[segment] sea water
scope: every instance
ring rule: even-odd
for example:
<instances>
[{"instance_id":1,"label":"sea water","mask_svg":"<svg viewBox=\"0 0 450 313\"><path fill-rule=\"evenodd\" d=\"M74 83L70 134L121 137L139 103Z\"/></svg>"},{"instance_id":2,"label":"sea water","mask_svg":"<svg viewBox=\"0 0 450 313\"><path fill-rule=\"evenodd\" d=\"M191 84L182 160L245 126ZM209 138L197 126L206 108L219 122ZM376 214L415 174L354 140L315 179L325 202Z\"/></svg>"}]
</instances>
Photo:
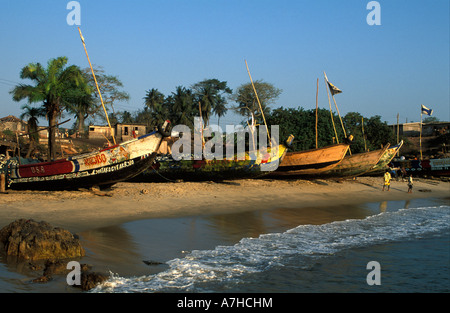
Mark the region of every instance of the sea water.
<instances>
[{"instance_id":1,"label":"sea water","mask_svg":"<svg viewBox=\"0 0 450 313\"><path fill-rule=\"evenodd\" d=\"M450 292L450 204L448 199L419 199L412 201L398 201L368 204L363 209L365 215L325 222L305 223L298 221L295 227L290 220L289 229L271 232L282 227L262 227L267 231L256 236L244 236L231 243L226 241L202 240L212 246L183 252L164 262L164 268L147 275L129 276L113 273L108 281L95 288L92 292L168 292L184 293L218 292L281 293L304 292ZM368 278L373 270L366 265L373 261L378 263L379 284L368 284ZM139 227L139 223L130 223L127 228L129 232ZM184 237L180 239L190 243L195 239ZM195 235L201 237L212 235L207 232Z\"/></svg>"}]
</instances>

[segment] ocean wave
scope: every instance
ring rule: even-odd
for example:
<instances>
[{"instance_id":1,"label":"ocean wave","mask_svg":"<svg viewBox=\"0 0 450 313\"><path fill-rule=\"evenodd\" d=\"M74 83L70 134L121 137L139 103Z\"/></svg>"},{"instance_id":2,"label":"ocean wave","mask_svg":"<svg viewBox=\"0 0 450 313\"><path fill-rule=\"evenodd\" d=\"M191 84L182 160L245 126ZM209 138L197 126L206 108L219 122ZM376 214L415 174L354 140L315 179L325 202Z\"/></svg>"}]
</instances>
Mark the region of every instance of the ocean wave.
<instances>
[{"instance_id":1,"label":"ocean wave","mask_svg":"<svg viewBox=\"0 0 450 313\"><path fill-rule=\"evenodd\" d=\"M345 249L365 247L382 243L416 239L436 235L449 228L450 206L444 206L433 207L412 208L389 212L385 212L362 219L354 219L329 223L321 225L301 225L282 233L275 233L263 234L256 238L244 238L232 246L218 246L212 250L194 250L183 258L174 259L167 262L169 269L154 275L127 278L111 274L111 278L106 282L91 291L95 292L204 292L213 291L210 286L228 282L238 282L241 277L254 273L261 273L274 266L284 267L294 258L297 266L302 266L302 261L306 269L311 263L311 259L333 255Z\"/></svg>"}]
</instances>

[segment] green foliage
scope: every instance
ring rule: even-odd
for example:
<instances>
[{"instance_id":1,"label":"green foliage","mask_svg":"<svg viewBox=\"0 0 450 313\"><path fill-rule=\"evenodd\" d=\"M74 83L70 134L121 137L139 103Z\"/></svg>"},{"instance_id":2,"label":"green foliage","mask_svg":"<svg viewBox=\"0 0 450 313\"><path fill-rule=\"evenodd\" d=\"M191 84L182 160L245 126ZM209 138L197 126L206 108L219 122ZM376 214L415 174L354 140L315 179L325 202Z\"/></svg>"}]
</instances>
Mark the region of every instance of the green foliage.
<instances>
[{"instance_id":1,"label":"green foliage","mask_svg":"<svg viewBox=\"0 0 450 313\"><path fill-rule=\"evenodd\" d=\"M254 118L258 124L263 122L259 105L260 102L264 116L268 114L270 110L269 106L278 98L282 91L282 90L275 87L271 84L260 80L254 82L253 85L249 83L244 84L237 88L236 92L232 94L231 99L238 104L234 109L240 114L249 118Z\"/></svg>"},{"instance_id":2,"label":"green foliage","mask_svg":"<svg viewBox=\"0 0 450 313\"><path fill-rule=\"evenodd\" d=\"M282 107L272 110L266 117L267 125L279 125L280 129L280 139L286 138L292 133L295 137L293 147L295 151L301 151L316 148L315 140L316 136L315 128L316 114L314 109L310 110L287 108ZM380 116L375 116L368 119L364 118L360 113L354 112L348 112L342 119L347 136L353 135L354 139L351 148L352 153L359 153L368 150L373 150L378 149L388 143L392 144L396 143L395 137L392 131L388 126L386 122L381 122ZM318 124L317 128L318 148L337 143L331 117L331 113L325 109L318 109ZM344 142L344 134L339 117L333 113L333 117L339 142ZM365 140L364 140L362 128L364 124L364 128Z\"/></svg>"},{"instance_id":3,"label":"green foliage","mask_svg":"<svg viewBox=\"0 0 450 313\"><path fill-rule=\"evenodd\" d=\"M193 85L192 88L194 95L194 102L200 103L202 112L202 117L205 122L205 124L209 124L210 115L213 113L217 115L219 118L224 115L227 111L226 104L227 103L226 94L231 94L232 90L228 87L225 81L220 81L216 79L207 79Z\"/></svg>"},{"instance_id":4,"label":"green foliage","mask_svg":"<svg viewBox=\"0 0 450 313\"><path fill-rule=\"evenodd\" d=\"M271 111L270 114L266 114L266 120L268 125L279 125L280 133L280 140L284 140L292 133L295 137L293 147L294 151L301 151L316 148L315 140L316 136L315 130L316 116L315 110L306 110L302 108L297 109L280 107ZM318 109L318 125L317 127L318 147L322 147L336 143L335 136L331 120L330 112L324 109ZM336 128L339 137L343 137L341 129ZM339 123L337 116L332 116L335 118L335 122Z\"/></svg>"},{"instance_id":5,"label":"green foliage","mask_svg":"<svg viewBox=\"0 0 450 313\"><path fill-rule=\"evenodd\" d=\"M71 103L73 99L70 95L70 91L78 88L84 80L80 69L76 65L66 66L68 61L67 57L57 57L59 58L49 60L46 68L39 63L31 63L22 68L20 75L20 79L28 79L32 81L33 85L23 84L17 85L11 92L14 101L19 101L27 99L29 103L41 102L43 110L44 108L49 122L48 153L48 157L52 159L56 158L56 149L55 140L57 119L65 108Z\"/></svg>"},{"instance_id":6,"label":"green foliage","mask_svg":"<svg viewBox=\"0 0 450 313\"><path fill-rule=\"evenodd\" d=\"M169 96L165 96L155 88L148 90L144 98L145 106L143 110L136 112L135 122L146 124L148 127L152 128L163 123L165 120L169 119L173 125L182 124L194 128L194 118L200 116L200 108L201 106L202 117L206 126L209 122L210 116L214 113L219 117L224 115L227 110L226 105L227 101L225 95L232 92L226 82L222 82L216 79L207 79L193 85L191 89L181 86L177 86L175 92L172 92Z\"/></svg>"},{"instance_id":7,"label":"green foliage","mask_svg":"<svg viewBox=\"0 0 450 313\"><path fill-rule=\"evenodd\" d=\"M45 110L42 109L44 108L40 108L30 107L29 105L25 105L21 107L23 108L21 109L25 111L20 115L21 120L27 119L29 137L32 142L33 140L35 144L39 142L39 133L37 132L38 128L38 118L41 117L45 116Z\"/></svg>"}]
</instances>

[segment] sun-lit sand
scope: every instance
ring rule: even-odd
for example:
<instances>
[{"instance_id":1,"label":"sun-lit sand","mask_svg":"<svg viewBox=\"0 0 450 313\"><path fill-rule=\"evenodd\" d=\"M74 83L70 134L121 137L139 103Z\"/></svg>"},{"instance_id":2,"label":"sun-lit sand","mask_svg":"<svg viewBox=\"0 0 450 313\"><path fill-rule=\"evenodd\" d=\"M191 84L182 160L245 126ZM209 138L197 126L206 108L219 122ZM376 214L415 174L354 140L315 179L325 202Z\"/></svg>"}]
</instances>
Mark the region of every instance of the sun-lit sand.
<instances>
[{"instance_id":1,"label":"sun-lit sand","mask_svg":"<svg viewBox=\"0 0 450 313\"><path fill-rule=\"evenodd\" d=\"M109 226L142 219L230 213L281 208L296 208L334 206L372 202L400 200L434 197L442 198L450 196L450 182L416 178L412 195L407 193L407 182L393 180L390 191L382 191L382 177L360 177L355 180L279 180L259 179L228 181L219 183L209 182L197 182L137 183L125 182L117 184L109 191L96 193L85 190L79 191L15 191L9 190L7 194L0 194L0 228L19 218L33 219L37 221L45 220L55 226L63 227L73 232L79 232L101 227Z\"/></svg>"}]
</instances>

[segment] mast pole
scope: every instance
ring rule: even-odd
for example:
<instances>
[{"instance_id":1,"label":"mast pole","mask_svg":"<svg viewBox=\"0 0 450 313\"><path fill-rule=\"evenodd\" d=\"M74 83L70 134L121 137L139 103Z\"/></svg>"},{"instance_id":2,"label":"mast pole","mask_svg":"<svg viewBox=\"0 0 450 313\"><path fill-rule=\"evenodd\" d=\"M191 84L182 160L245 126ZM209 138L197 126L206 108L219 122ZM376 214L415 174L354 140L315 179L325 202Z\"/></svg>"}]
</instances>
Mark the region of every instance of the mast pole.
<instances>
[{"instance_id":1,"label":"mast pole","mask_svg":"<svg viewBox=\"0 0 450 313\"><path fill-rule=\"evenodd\" d=\"M114 143L115 145L116 143L115 137L109 120L109 119L103 100L98 84L96 78L92 65L89 58L84 39L83 35L82 35L80 27L78 27L78 29L82 43L83 43L83 45L91 70L96 86L101 102L110 130Z\"/></svg>"},{"instance_id":2,"label":"mast pole","mask_svg":"<svg viewBox=\"0 0 450 313\"><path fill-rule=\"evenodd\" d=\"M245 62L247 70L252 86L255 93L256 98L259 105L260 110L263 118L266 129L266 130L270 145L271 148L272 146L272 144L270 136L268 129L268 127L265 118L260 101L255 87L250 73L248 65L246 59Z\"/></svg>"}]
</instances>

